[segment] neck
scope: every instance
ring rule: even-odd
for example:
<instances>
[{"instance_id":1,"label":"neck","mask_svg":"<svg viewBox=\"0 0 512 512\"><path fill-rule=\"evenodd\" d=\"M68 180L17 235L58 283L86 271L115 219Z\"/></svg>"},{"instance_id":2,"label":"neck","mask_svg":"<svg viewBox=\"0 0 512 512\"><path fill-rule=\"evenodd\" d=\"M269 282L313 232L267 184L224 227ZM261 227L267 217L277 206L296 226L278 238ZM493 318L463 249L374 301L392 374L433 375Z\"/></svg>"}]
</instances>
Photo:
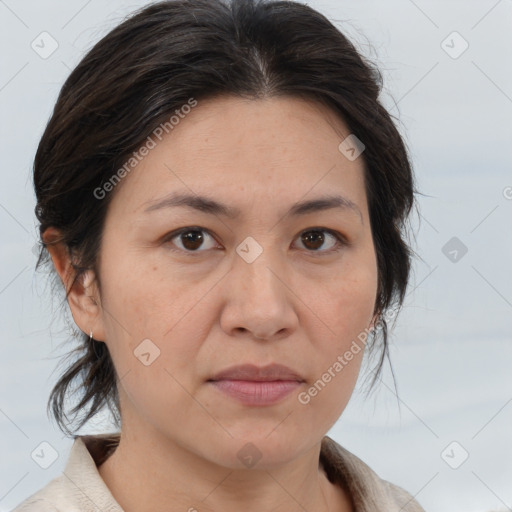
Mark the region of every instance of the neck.
<instances>
[{"instance_id":1,"label":"neck","mask_svg":"<svg viewBox=\"0 0 512 512\"><path fill-rule=\"evenodd\" d=\"M117 501L126 512L199 512L218 511L231 512L243 510L250 512L265 510L284 512L311 510L326 512L333 510L350 511L349 501L340 489L329 482L323 470L319 465L320 443L298 458L282 466L267 470L226 468L204 459L167 439L156 439L151 436L137 437L124 429L117 449L99 468L99 473Z\"/></svg>"}]
</instances>

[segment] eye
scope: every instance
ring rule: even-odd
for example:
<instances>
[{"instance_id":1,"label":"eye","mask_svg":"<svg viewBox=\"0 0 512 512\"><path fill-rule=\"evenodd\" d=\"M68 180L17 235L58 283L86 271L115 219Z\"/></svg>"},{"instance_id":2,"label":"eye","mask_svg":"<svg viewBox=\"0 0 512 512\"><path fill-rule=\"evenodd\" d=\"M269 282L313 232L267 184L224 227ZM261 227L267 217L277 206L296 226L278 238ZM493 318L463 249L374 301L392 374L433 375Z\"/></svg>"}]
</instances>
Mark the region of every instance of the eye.
<instances>
[{"instance_id":1,"label":"eye","mask_svg":"<svg viewBox=\"0 0 512 512\"><path fill-rule=\"evenodd\" d=\"M307 252L321 254L335 252L344 246L350 245L345 237L339 232L324 228L310 228L301 232L298 238ZM171 233L163 240L165 243L169 242L178 247L178 249L189 254L204 252L198 249L202 248L206 250L215 248L215 240L207 229L196 226L191 227L186 227ZM327 249L319 250L326 245L327 241ZM210 243L205 245L209 239Z\"/></svg>"},{"instance_id":2,"label":"eye","mask_svg":"<svg viewBox=\"0 0 512 512\"><path fill-rule=\"evenodd\" d=\"M206 229L199 227L186 227L172 233L163 241L166 242L170 242L177 238L178 243L172 242L173 244L178 246L179 249L186 252L203 252L198 250L204 243L208 239L214 240L210 233ZM206 250L214 247L210 244L209 248L207 243Z\"/></svg>"},{"instance_id":3,"label":"eye","mask_svg":"<svg viewBox=\"0 0 512 512\"><path fill-rule=\"evenodd\" d=\"M305 248L310 252L328 253L337 251L342 247L348 245L346 238L341 233L324 228L310 228L300 234L299 239ZM319 250L329 239L330 239L327 250Z\"/></svg>"}]
</instances>

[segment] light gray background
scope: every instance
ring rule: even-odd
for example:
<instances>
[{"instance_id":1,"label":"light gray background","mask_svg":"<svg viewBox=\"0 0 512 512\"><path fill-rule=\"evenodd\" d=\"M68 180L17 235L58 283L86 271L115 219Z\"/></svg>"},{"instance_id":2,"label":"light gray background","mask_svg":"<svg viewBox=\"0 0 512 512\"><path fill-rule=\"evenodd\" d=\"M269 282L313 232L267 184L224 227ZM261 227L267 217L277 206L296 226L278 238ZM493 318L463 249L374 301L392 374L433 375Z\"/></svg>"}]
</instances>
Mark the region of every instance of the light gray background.
<instances>
[{"instance_id":1,"label":"light gray background","mask_svg":"<svg viewBox=\"0 0 512 512\"><path fill-rule=\"evenodd\" d=\"M423 259L416 261L406 304L392 337L391 355L398 383L399 409L388 369L377 391L366 401L358 385L350 404L329 434L371 466L382 477L409 490L428 512L512 510L512 166L512 69L512 0L434 1L419 0L357 1L309 1L338 25L365 54L381 65L386 81L382 99L397 117L412 153L419 189L426 195L419 198L421 217L416 217L416 250ZM63 349L58 345L69 337L56 303L52 304L44 277L34 275L35 205L30 173L35 149L65 78L90 46L134 9L148 2L0 0L0 50L1 166L0 218L1 232L0 288L2 339L0 350L0 512L9 510L62 471L72 443L46 418L46 399L58 375L54 371ZM45 471L32 460L31 453L44 440L52 445L60 457ZM59 43L56 51L44 60L30 46L45 30ZM468 253L452 262L441 250L453 236L467 247ZM457 464L466 451L470 456L457 470L446 464ZM456 59L466 40L470 47Z\"/></svg>"}]
</instances>

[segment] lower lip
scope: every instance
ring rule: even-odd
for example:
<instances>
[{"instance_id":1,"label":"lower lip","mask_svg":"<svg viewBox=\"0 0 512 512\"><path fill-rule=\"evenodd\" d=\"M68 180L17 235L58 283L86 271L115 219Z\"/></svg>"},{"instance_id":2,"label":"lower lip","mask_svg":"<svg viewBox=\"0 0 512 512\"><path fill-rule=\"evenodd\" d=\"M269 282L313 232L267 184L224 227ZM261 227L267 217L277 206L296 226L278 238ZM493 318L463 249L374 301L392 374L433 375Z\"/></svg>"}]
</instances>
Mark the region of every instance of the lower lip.
<instances>
[{"instance_id":1,"label":"lower lip","mask_svg":"<svg viewBox=\"0 0 512 512\"><path fill-rule=\"evenodd\" d=\"M271 405L278 402L290 394L300 386L302 382L294 381L254 381L232 380L220 380L218 381L210 381L215 387L227 395L238 400L245 405L260 406Z\"/></svg>"}]
</instances>

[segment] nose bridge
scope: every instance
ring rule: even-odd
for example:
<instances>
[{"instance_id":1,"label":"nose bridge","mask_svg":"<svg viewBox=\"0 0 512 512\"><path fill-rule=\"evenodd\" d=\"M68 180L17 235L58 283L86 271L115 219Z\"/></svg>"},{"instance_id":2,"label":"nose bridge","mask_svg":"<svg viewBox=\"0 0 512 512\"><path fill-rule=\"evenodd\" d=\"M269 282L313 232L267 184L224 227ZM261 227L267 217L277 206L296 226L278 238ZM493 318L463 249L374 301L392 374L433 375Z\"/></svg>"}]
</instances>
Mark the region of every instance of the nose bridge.
<instances>
[{"instance_id":1,"label":"nose bridge","mask_svg":"<svg viewBox=\"0 0 512 512\"><path fill-rule=\"evenodd\" d=\"M278 248L273 245L271 236L264 237L260 235L259 240L263 242L263 238L265 238L264 245L260 244L254 237L247 237L237 248L237 258L234 263L238 278L242 280L242 289L247 291L257 300L260 298L268 295L267 300L276 299L271 295L280 294L282 284L277 278L275 274L282 266L279 261L278 254Z\"/></svg>"},{"instance_id":2,"label":"nose bridge","mask_svg":"<svg viewBox=\"0 0 512 512\"><path fill-rule=\"evenodd\" d=\"M237 247L232 269L232 280L228 285L226 296L226 308L222 314L224 328L232 333L242 330L251 332L254 337L262 339L268 339L279 333L292 330L296 327L297 321L293 306L290 302L287 292L285 272L285 265L280 259L280 250L272 241L272 236L258 236L261 244L252 237L248 237Z\"/></svg>"}]
</instances>

